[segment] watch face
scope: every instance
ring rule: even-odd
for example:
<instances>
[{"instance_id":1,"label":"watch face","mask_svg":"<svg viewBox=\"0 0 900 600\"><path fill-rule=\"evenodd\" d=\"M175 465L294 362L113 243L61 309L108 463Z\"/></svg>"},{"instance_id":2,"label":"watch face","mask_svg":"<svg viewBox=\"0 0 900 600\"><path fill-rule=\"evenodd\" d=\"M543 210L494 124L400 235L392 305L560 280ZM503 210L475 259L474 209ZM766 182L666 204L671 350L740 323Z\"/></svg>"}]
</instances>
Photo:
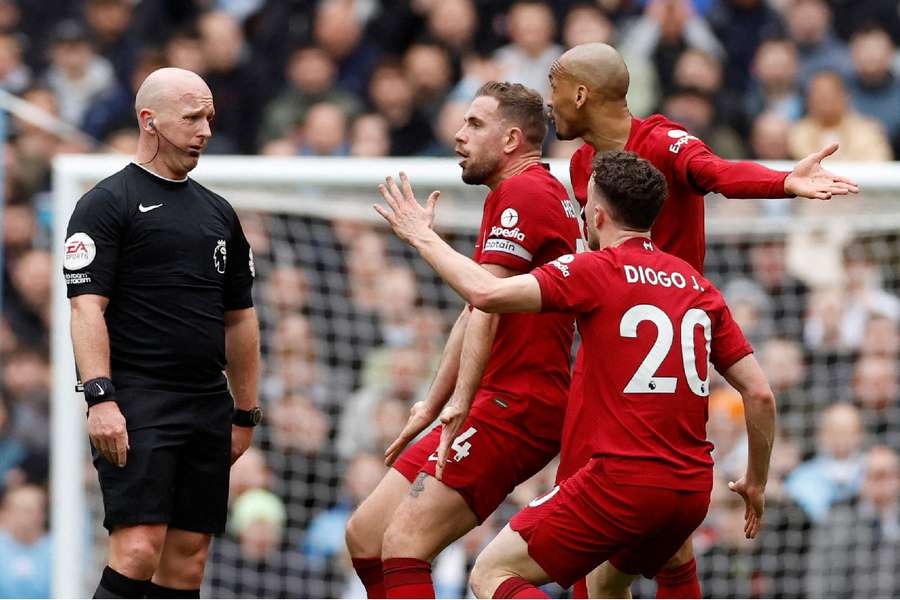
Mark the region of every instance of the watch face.
<instances>
[{"instance_id":1,"label":"watch face","mask_svg":"<svg viewBox=\"0 0 900 600\"><path fill-rule=\"evenodd\" d=\"M261 408L257 406L253 408L249 411L251 420L254 425L258 425L261 421L262 417L262 412Z\"/></svg>"}]
</instances>

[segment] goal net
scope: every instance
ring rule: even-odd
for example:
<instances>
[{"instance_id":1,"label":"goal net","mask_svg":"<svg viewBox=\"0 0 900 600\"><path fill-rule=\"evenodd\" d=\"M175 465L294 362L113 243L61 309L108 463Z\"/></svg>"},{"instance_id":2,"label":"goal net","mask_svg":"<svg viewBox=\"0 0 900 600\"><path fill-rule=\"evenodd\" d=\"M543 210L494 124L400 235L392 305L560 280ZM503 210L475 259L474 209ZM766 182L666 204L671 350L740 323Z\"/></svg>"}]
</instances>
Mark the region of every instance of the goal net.
<instances>
[{"instance_id":1,"label":"goal net","mask_svg":"<svg viewBox=\"0 0 900 600\"><path fill-rule=\"evenodd\" d=\"M380 199L374 187L386 176L406 170L421 200L433 189L442 190L436 226L459 251L471 254L486 189L463 185L454 160L398 159L369 160L241 157L205 157L192 176L228 199L238 211L256 260L255 304L260 317L263 364L259 396L267 418L254 437L254 447L233 469L228 532L213 542L202 593L211 597L364 597L350 565L343 539L345 520L382 477L381 453L404 425L408 409L427 389L448 330L463 304L410 249L390 235L371 205ZM872 552L871 528L849 521L877 490L862 466L879 458L867 452L874 446L900 447L897 369L900 269L900 165L832 165L858 180L865 190L859 197L828 202L707 199L707 276L720 287L756 350L779 398L780 430L773 460L766 531L754 543L741 539L742 505L722 484L741 475L747 452L740 398L720 380L710 396L709 435L716 445L717 480L709 516L693 540L705 594L716 597L856 595L857 588L835 589L828 585L863 585L865 569L878 569L877 554L865 563L859 552ZM106 560L100 501L84 428L84 405L74 392L75 376L63 279L54 278L52 465L53 590L57 597L88 597ZM447 550L435 561L434 580L440 597L465 597L467 573L479 551L518 509L553 485L554 464L521 486L487 522ZM54 167L56 262L60 273L66 222L76 201L89 187L127 163L123 156L65 156ZM653 581L634 585L635 596L653 597ZM553 173L567 182L567 163L552 161ZM900 594L900 576L883 582L889 593ZM843 538L826 535L837 519L846 530ZM824 479L830 502L822 507ZM566 594L551 585L550 594Z\"/></svg>"}]
</instances>

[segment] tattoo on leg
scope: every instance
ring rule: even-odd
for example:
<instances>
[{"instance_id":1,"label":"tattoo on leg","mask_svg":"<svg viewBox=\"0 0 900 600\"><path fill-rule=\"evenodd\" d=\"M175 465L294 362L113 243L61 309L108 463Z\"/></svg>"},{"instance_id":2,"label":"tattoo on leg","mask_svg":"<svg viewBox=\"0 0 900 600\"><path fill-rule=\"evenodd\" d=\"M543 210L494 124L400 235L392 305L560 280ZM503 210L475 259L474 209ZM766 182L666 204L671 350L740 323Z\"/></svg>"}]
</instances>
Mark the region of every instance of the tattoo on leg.
<instances>
[{"instance_id":1,"label":"tattoo on leg","mask_svg":"<svg viewBox=\"0 0 900 600\"><path fill-rule=\"evenodd\" d=\"M424 481L427 475L424 473L419 473L416 479L412 485L410 491L410 496L414 497L418 497L424 490Z\"/></svg>"}]
</instances>

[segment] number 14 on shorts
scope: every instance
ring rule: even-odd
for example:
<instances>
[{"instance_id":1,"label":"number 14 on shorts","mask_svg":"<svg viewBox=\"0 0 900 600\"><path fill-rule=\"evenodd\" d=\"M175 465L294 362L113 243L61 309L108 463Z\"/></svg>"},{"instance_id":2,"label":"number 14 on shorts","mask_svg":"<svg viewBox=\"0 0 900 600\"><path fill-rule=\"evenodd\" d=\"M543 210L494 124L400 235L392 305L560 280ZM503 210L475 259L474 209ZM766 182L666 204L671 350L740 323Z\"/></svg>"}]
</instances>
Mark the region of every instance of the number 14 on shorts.
<instances>
[{"instance_id":1,"label":"number 14 on shorts","mask_svg":"<svg viewBox=\"0 0 900 600\"><path fill-rule=\"evenodd\" d=\"M477 432L476 428L471 427L456 437L451 445L451 449L456 453L450 458L455 462L459 462L470 454L471 444L467 441ZM437 450L428 457L428 461L437 461L438 457Z\"/></svg>"}]
</instances>

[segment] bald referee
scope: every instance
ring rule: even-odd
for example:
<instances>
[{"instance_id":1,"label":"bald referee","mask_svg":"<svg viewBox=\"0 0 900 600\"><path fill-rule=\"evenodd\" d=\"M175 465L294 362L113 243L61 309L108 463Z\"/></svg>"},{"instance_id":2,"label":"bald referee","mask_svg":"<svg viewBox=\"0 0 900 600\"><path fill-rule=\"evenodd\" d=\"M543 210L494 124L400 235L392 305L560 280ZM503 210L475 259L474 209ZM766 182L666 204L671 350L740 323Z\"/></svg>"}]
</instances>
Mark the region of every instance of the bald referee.
<instances>
[{"instance_id":1,"label":"bald referee","mask_svg":"<svg viewBox=\"0 0 900 600\"><path fill-rule=\"evenodd\" d=\"M78 202L68 226L64 270L71 306L71 336L88 407L87 425L103 497L106 529L110 532L109 560L94 598L198 598L211 535L225 529L230 464L246 450L261 414L256 404L259 360L258 323L251 297L254 270L252 254L236 214L227 201L187 177L212 136L210 123L215 113L211 91L199 76L187 70L164 68L151 73L140 87L135 105L141 133L135 161L87 192Z\"/></svg>"}]
</instances>

